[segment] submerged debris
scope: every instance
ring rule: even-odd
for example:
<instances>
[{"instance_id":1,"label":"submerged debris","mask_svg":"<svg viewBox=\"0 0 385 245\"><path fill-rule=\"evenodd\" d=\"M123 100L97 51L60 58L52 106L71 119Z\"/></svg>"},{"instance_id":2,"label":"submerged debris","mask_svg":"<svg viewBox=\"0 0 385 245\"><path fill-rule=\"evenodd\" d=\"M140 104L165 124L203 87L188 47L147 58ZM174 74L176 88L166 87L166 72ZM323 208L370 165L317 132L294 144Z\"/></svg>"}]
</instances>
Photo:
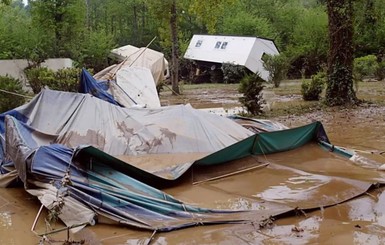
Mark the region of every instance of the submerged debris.
<instances>
[{"instance_id":1,"label":"submerged debris","mask_svg":"<svg viewBox=\"0 0 385 245\"><path fill-rule=\"evenodd\" d=\"M274 217L270 217L266 219L261 221L259 224L259 228L261 229L266 228L271 228L274 224L274 219L275 221Z\"/></svg>"}]
</instances>

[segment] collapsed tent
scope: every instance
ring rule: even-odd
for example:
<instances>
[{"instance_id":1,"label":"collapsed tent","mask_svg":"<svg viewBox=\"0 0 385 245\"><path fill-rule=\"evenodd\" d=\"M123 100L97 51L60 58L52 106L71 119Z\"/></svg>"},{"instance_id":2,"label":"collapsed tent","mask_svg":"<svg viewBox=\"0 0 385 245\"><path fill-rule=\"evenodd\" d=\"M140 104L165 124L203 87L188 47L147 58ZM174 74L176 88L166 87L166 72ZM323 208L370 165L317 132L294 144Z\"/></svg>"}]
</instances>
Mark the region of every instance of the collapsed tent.
<instances>
[{"instance_id":1,"label":"collapsed tent","mask_svg":"<svg viewBox=\"0 0 385 245\"><path fill-rule=\"evenodd\" d=\"M118 48L111 51L111 55L121 63L108 67L94 75L94 83L100 83L95 80L104 81L108 81L108 93L113 97L116 102L125 107L139 107L156 108L160 107L160 102L156 86L165 79L168 71L168 64L163 54L154 50L147 48L137 48L130 45ZM90 91L87 89L82 89L78 92L84 93ZM100 93L104 98L99 97L97 98L105 99L104 92ZM82 84L87 83L82 79L80 80ZM88 73L83 68L82 73ZM92 87L99 89L97 85ZM81 78L86 77L82 75Z\"/></svg>"},{"instance_id":2,"label":"collapsed tent","mask_svg":"<svg viewBox=\"0 0 385 245\"><path fill-rule=\"evenodd\" d=\"M231 120L194 109L189 106L174 106L155 109L126 109L98 99L88 94L81 94L44 90L27 104L1 115L0 126L2 138L2 154L1 170L4 177L16 172L28 192L38 197L47 208L53 208L56 198L61 195L65 203L60 217L66 225L86 224L108 220L144 229L164 231L206 223L255 222L296 209L310 209L338 204L362 194L375 182L383 183L385 179L381 172L373 171L377 165L355 167L355 171L362 174L347 178L341 173L328 174L320 168L312 173L312 169L268 162L266 156L313 145L333 156L332 162L336 165L349 162L345 157L352 157L352 154L331 145L321 124L317 122L299 128L254 134ZM245 199L252 203L251 208L213 208L190 205L155 188L175 185L182 181L195 181L201 183L190 188L189 192L210 193L202 198L211 198L222 192ZM241 178L250 179L247 188L236 186L235 176L229 174L239 173L239 166L249 166L241 173ZM343 186L341 190L329 192L327 197L319 194L336 185ZM277 194L280 186L286 188Z\"/></svg>"},{"instance_id":3,"label":"collapsed tent","mask_svg":"<svg viewBox=\"0 0 385 245\"><path fill-rule=\"evenodd\" d=\"M98 81L94 78L91 75L86 69L82 69L80 77L80 84L78 92L91 94L100 99L104 100L113 104L128 108L134 107L149 108L156 108L160 107L160 100L152 77L150 72L147 68L139 67L124 67L117 72L115 80L102 81Z\"/></svg>"},{"instance_id":4,"label":"collapsed tent","mask_svg":"<svg viewBox=\"0 0 385 245\"><path fill-rule=\"evenodd\" d=\"M164 58L164 54L146 47L137 48L131 45L127 45L112 50L110 56L120 62L120 64L113 65L97 73L94 77L99 80L114 80L117 73L121 68L134 66L147 68L150 70L154 80L157 85L167 77L168 73L168 61Z\"/></svg>"}]
</instances>

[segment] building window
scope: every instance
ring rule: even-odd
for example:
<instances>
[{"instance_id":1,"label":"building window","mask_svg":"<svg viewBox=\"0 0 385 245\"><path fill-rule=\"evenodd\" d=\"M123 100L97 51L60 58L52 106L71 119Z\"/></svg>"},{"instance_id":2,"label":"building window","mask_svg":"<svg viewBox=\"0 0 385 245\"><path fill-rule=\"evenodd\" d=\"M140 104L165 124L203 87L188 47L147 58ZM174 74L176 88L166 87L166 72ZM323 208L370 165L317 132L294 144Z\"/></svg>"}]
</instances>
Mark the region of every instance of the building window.
<instances>
[{"instance_id":1,"label":"building window","mask_svg":"<svg viewBox=\"0 0 385 245\"><path fill-rule=\"evenodd\" d=\"M198 40L196 43L195 47L200 47L203 41L202 40Z\"/></svg>"},{"instance_id":2,"label":"building window","mask_svg":"<svg viewBox=\"0 0 385 245\"><path fill-rule=\"evenodd\" d=\"M269 58L267 56L269 55L265 53L263 53L261 57L261 59L263 62L267 62L265 61Z\"/></svg>"},{"instance_id":3,"label":"building window","mask_svg":"<svg viewBox=\"0 0 385 245\"><path fill-rule=\"evenodd\" d=\"M222 49L226 49L228 42L223 42L221 48Z\"/></svg>"},{"instance_id":4,"label":"building window","mask_svg":"<svg viewBox=\"0 0 385 245\"><path fill-rule=\"evenodd\" d=\"M218 41L215 46L215 49L219 49L221 45L221 43L222 42Z\"/></svg>"}]
</instances>

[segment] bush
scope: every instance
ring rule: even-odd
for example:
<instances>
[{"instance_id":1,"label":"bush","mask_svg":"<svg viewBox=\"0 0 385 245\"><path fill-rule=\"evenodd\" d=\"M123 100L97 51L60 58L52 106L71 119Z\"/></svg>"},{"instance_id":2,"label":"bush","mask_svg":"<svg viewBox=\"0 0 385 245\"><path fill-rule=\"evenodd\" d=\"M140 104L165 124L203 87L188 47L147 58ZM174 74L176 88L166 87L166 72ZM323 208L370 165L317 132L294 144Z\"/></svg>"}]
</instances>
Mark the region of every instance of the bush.
<instances>
[{"instance_id":1,"label":"bush","mask_svg":"<svg viewBox=\"0 0 385 245\"><path fill-rule=\"evenodd\" d=\"M301 87L301 92L304 100L306 101L319 100L324 87L324 85L326 82L326 73L324 72L318 72L317 74L312 76L310 81L303 81Z\"/></svg>"},{"instance_id":2,"label":"bush","mask_svg":"<svg viewBox=\"0 0 385 245\"><path fill-rule=\"evenodd\" d=\"M385 77L385 61L382 61L378 63L378 67L376 71L376 75L375 73L377 79L380 81L384 79Z\"/></svg>"},{"instance_id":3,"label":"bush","mask_svg":"<svg viewBox=\"0 0 385 245\"><path fill-rule=\"evenodd\" d=\"M247 109L248 113L252 114L253 115L258 115L262 113L262 106L265 102L262 96L262 91L264 87L263 82L265 81L257 74L250 74L252 75L247 75L241 80L239 88L239 92L243 94L243 97L239 98L239 100L243 106Z\"/></svg>"},{"instance_id":4,"label":"bush","mask_svg":"<svg viewBox=\"0 0 385 245\"><path fill-rule=\"evenodd\" d=\"M289 65L288 59L283 55L272 55L264 54L262 58L264 67L269 73L269 82L272 82L276 88L279 87L281 81L285 79L287 71L288 71Z\"/></svg>"},{"instance_id":5,"label":"bush","mask_svg":"<svg viewBox=\"0 0 385 245\"><path fill-rule=\"evenodd\" d=\"M78 92L79 83L80 79L81 69L77 68L67 68L63 69L59 69L55 74L55 79L56 77L55 83L48 85L50 84L46 85L51 88L56 90L74 92Z\"/></svg>"},{"instance_id":6,"label":"bush","mask_svg":"<svg viewBox=\"0 0 385 245\"><path fill-rule=\"evenodd\" d=\"M15 95L1 91L0 102L0 111L1 113L15 108L25 103L25 99L24 97ZM12 78L8 76L0 76L0 89L22 95L26 94L25 93L22 88L22 83L17 79Z\"/></svg>"},{"instance_id":7,"label":"bush","mask_svg":"<svg viewBox=\"0 0 385 245\"><path fill-rule=\"evenodd\" d=\"M61 69L55 72L45 67L39 67L37 68L32 68L25 70L25 73L32 89L35 94L39 93L45 86L49 87L51 89L62 91L77 92L78 90L81 69L77 68L67 68Z\"/></svg>"},{"instance_id":8,"label":"bush","mask_svg":"<svg viewBox=\"0 0 385 245\"><path fill-rule=\"evenodd\" d=\"M223 72L223 79L224 83L238 83L244 78L247 73L247 71L245 67L244 66L236 65L235 65L231 63L223 63L221 68Z\"/></svg>"},{"instance_id":9,"label":"bush","mask_svg":"<svg viewBox=\"0 0 385 245\"><path fill-rule=\"evenodd\" d=\"M24 72L34 93L36 94L40 92L43 87L48 84L50 84L55 80L54 73L53 71L45 67L39 67L35 68L31 68L24 70Z\"/></svg>"},{"instance_id":10,"label":"bush","mask_svg":"<svg viewBox=\"0 0 385 245\"><path fill-rule=\"evenodd\" d=\"M374 77L379 68L379 63L378 65L377 59L375 55L367 55L367 56L356 58L354 60L353 73L354 79L358 81L362 81L365 77Z\"/></svg>"}]
</instances>

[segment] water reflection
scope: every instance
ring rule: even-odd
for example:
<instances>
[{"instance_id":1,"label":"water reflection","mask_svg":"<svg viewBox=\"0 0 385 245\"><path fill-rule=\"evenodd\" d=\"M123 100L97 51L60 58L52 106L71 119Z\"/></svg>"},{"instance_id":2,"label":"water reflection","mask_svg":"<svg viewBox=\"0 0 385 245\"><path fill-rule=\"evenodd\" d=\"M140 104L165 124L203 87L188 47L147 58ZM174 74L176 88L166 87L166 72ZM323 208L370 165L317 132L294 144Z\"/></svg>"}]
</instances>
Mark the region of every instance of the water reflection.
<instances>
[{"instance_id":1,"label":"water reflection","mask_svg":"<svg viewBox=\"0 0 385 245\"><path fill-rule=\"evenodd\" d=\"M347 204L350 206L349 215L350 219L354 221L367 221L380 226L385 227L385 193L382 192L378 194L379 195L353 200Z\"/></svg>"},{"instance_id":2,"label":"water reflection","mask_svg":"<svg viewBox=\"0 0 385 245\"><path fill-rule=\"evenodd\" d=\"M0 227L2 227L2 229L7 228L13 227L12 226L12 218L10 213L8 212L1 212L0 215Z\"/></svg>"},{"instance_id":3,"label":"water reflection","mask_svg":"<svg viewBox=\"0 0 385 245\"><path fill-rule=\"evenodd\" d=\"M240 197L242 198L234 198L228 199L227 203L224 205L218 205L217 208L220 209L227 208L227 207L232 210L264 210L267 208L263 204L250 200Z\"/></svg>"},{"instance_id":4,"label":"water reflection","mask_svg":"<svg viewBox=\"0 0 385 245\"><path fill-rule=\"evenodd\" d=\"M269 201L297 200L304 200L309 199L312 195L316 194L317 188L322 185L329 182L331 178L327 176L315 175L299 175L301 176L292 177L288 178L288 180L278 186L272 186L260 193L253 196Z\"/></svg>"}]
</instances>

